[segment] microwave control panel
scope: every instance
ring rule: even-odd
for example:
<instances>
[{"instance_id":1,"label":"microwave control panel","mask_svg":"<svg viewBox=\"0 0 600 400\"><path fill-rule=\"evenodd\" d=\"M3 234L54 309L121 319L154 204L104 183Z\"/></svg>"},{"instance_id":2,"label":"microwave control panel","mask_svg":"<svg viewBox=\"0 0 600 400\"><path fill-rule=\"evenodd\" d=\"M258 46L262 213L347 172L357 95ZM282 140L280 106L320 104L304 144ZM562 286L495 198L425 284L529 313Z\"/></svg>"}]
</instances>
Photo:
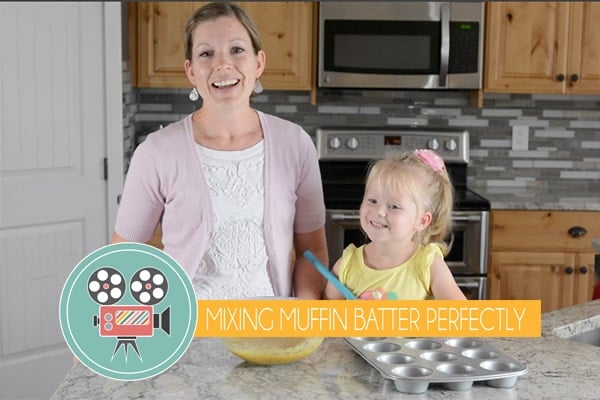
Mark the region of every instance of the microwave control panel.
<instances>
[{"instance_id":1,"label":"microwave control panel","mask_svg":"<svg viewBox=\"0 0 600 400\"><path fill-rule=\"evenodd\" d=\"M450 40L448 73L475 73L478 71L479 49L479 22L450 22Z\"/></svg>"}]
</instances>

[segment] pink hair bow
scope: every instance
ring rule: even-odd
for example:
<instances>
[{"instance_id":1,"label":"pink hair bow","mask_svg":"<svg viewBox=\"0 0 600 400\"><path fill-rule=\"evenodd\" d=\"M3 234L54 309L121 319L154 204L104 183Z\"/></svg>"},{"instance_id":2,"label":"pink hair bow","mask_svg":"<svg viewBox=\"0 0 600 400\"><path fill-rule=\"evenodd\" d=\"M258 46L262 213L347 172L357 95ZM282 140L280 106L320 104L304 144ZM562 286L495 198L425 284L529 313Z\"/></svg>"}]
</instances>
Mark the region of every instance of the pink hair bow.
<instances>
[{"instance_id":1,"label":"pink hair bow","mask_svg":"<svg viewBox=\"0 0 600 400\"><path fill-rule=\"evenodd\" d=\"M437 173L440 173L445 170L445 165L443 160L438 154L433 151L426 149L418 149L414 151L415 155L422 161L431 168Z\"/></svg>"}]
</instances>

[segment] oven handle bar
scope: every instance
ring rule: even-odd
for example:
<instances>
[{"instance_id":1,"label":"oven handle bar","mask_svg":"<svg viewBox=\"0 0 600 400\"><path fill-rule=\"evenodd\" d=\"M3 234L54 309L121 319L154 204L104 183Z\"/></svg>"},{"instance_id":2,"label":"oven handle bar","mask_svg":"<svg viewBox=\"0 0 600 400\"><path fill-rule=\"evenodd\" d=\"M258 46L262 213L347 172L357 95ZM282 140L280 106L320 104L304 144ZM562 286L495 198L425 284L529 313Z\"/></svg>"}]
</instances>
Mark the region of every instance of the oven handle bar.
<instances>
[{"instance_id":1,"label":"oven handle bar","mask_svg":"<svg viewBox=\"0 0 600 400\"><path fill-rule=\"evenodd\" d=\"M462 221L473 222L477 222L481 221L481 217L478 213L477 215L472 215L456 216L452 216L452 220L455 221Z\"/></svg>"},{"instance_id":2,"label":"oven handle bar","mask_svg":"<svg viewBox=\"0 0 600 400\"><path fill-rule=\"evenodd\" d=\"M353 221L360 220L360 216L357 214L348 214L336 213L330 215L331 220L336 221Z\"/></svg>"},{"instance_id":3,"label":"oven handle bar","mask_svg":"<svg viewBox=\"0 0 600 400\"><path fill-rule=\"evenodd\" d=\"M457 285L460 287L471 288L475 288L479 287L479 283L475 282L457 282Z\"/></svg>"},{"instance_id":4,"label":"oven handle bar","mask_svg":"<svg viewBox=\"0 0 600 400\"><path fill-rule=\"evenodd\" d=\"M331 220L336 221L353 221L360 220L360 216L357 214L351 214L335 213L330 215ZM453 221L468 222L476 222L481 221L481 215L466 215L464 216L453 216L452 219Z\"/></svg>"}]
</instances>

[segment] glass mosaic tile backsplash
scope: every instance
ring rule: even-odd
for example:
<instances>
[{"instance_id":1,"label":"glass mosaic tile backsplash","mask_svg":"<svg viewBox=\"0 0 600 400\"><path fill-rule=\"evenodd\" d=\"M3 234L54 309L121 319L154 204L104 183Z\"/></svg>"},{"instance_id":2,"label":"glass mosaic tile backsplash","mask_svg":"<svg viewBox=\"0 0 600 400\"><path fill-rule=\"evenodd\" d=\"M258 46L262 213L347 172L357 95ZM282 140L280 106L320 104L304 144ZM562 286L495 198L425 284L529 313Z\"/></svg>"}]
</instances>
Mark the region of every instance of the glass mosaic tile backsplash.
<instances>
[{"instance_id":1,"label":"glass mosaic tile backsplash","mask_svg":"<svg viewBox=\"0 0 600 400\"><path fill-rule=\"evenodd\" d=\"M485 94L483 108L469 106L467 91L377 91L325 90L318 91L317 105L311 105L309 92L266 91L252 100L255 108L298 123L311 135L321 126L388 126L411 125L468 129L470 133L470 162L468 174L469 185L493 187L545 187L558 185L566 189L588 194L600 192L600 96ZM132 88L124 65L124 147L125 169L134 147L149 133L194 111L199 106L188 99L189 89L156 89ZM527 150L513 150L512 131L515 125L528 126L529 137Z\"/></svg>"}]
</instances>

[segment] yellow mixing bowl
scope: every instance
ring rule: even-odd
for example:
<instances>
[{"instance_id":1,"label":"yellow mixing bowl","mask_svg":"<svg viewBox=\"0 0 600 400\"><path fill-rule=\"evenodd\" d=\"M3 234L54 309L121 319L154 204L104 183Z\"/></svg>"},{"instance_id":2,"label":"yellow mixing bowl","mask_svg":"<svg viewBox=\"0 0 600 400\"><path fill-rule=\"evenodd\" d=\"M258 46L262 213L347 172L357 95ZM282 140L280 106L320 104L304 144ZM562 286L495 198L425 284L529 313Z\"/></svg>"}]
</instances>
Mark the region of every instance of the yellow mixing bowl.
<instances>
[{"instance_id":1,"label":"yellow mixing bowl","mask_svg":"<svg viewBox=\"0 0 600 400\"><path fill-rule=\"evenodd\" d=\"M255 364L266 365L289 364L304 358L317 350L325 339L322 337L250 337L246 338L236 337L224 337L223 341L227 349L242 359ZM246 298L246 300L298 300L298 298L292 297L260 297Z\"/></svg>"},{"instance_id":2,"label":"yellow mixing bowl","mask_svg":"<svg viewBox=\"0 0 600 400\"><path fill-rule=\"evenodd\" d=\"M302 337L298 338L294 337L287 338L283 337L260 337L256 338L222 338L227 349L237 356L249 362L261 365L269 365L286 364L294 362L306 357L318 349L325 338L319 337Z\"/></svg>"}]
</instances>

